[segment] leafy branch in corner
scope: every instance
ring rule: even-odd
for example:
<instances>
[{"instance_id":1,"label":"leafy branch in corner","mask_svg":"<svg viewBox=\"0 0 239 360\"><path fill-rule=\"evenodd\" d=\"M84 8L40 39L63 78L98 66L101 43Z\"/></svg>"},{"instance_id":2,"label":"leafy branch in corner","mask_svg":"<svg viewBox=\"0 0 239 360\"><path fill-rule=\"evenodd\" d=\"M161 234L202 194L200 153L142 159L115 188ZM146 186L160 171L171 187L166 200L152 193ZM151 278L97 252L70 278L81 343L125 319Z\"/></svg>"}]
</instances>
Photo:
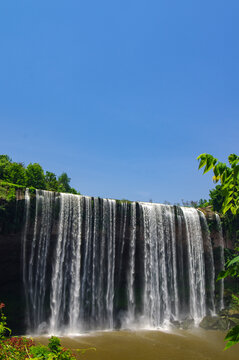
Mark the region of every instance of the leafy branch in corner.
<instances>
[{"instance_id":1,"label":"leafy branch in corner","mask_svg":"<svg viewBox=\"0 0 239 360\"><path fill-rule=\"evenodd\" d=\"M239 156L233 154L229 155L228 160L230 167L225 163L220 162L215 158L211 155L205 153L198 156L199 164L199 169L204 168L203 174L207 173L208 171L213 170L214 175L212 180L216 183L220 181L222 186L222 190L224 197L222 208L222 213L225 214L230 210L233 215L239 214Z\"/></svg>"}]
</instances>

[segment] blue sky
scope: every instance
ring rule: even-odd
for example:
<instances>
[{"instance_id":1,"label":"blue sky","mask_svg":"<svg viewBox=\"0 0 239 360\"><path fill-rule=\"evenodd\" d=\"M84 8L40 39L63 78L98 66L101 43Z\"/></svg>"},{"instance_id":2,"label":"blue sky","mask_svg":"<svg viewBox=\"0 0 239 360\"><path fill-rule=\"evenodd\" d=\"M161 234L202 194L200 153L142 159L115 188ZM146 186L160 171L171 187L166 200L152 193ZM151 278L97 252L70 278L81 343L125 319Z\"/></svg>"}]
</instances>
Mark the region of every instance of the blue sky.
<instances>
[{"instance_id":1,"label":"blue sky","mask_svg":"<svg viewBox=\"0 0 239 360\"><path fill-rule=\"evenodd\" d=\"M145 201L151 199L155 202L193 200L208 197L209 189L213 187L210 174L204 175L198 171L196 158L200 153L209 152L224 162L230 153L238 153L239 115L239 24L238 20L239 0L224 1L158 0L83 1L77 0L62 1L2 0L0 6L0 152L9 154L14 161L39 162L45 169L59 174L65 170L71 178L71 185L87 195Z\"/></svg>"}]
</instances>

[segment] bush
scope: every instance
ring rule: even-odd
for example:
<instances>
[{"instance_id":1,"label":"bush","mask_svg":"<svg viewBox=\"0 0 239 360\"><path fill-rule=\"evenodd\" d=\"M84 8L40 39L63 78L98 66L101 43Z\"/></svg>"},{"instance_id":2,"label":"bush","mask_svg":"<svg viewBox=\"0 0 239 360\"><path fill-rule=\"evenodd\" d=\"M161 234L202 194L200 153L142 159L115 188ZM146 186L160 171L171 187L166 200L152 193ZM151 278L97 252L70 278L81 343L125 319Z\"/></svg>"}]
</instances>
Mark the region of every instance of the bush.
<instances>
[{"instance_id":1,"label":"bush","mask_svg":"<svg viewBox=\"0 0 239 360\"><path fill-rule=\"evenodd\" d=\"M34 343L32 339L30 339L22 337L13 337L1 340L0 341L0 359L3 360L7 360L5 359L12 360L24 360L27 358L29 358L30 350L34 345Z\"/></svg>"},{"instance_id":2,"label":"bush","mask_svg":"<svg viewBox=\"0 0 239 360\"><path fill-rule=\"evenodd\" d=\"M76 358L71 352L71 351L66 349L61 346L60 339L54 336L50 338L49 342L48 347L43 345L35 345L34 341L31 339L23 337L9 337L11 330L7 327L6 318L3 313L4 303L0 303L0 360L24 360L29 358L33 360L75 360Z\"/></svg>"}]
</instances>

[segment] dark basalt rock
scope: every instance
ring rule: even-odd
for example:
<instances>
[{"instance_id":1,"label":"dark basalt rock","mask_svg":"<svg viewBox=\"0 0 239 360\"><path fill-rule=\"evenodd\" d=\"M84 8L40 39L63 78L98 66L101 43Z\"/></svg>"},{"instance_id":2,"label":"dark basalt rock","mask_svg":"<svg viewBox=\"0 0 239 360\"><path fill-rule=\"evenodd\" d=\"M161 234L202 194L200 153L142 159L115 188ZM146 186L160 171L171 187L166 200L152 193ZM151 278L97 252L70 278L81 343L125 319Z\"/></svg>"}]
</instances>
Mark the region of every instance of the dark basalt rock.
<instances>
[{"instance_id":1,"label":"dark basalt rock","mask_svg":"<svg viewBox=\"0 0 239 360\"><path fill-rule=\"evenodd\" d=\"M200 322L199 326L204 329L209 330L226 330L230 329L234 325L230 319L231 318L216 316L205 316L201 322Z\"/></svg>"}]
</instances>

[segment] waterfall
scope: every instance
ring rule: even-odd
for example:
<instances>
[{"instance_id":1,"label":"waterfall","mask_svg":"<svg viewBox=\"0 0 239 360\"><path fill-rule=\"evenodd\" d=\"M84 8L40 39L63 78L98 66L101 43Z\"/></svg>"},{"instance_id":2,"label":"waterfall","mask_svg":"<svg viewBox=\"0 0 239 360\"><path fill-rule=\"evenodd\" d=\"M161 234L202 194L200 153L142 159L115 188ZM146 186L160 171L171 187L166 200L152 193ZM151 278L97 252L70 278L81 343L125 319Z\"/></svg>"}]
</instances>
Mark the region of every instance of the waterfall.
<instances>
[{"instance_id":1,"label":"waterfall","mask_svg":"<svg viewBox=\"0 0 239 360\"><path fill-rule=\"evenodd\" d=\"M27 251L27 232L29 225L29 217L30 201L29 192L27 188L25 197L26 205L26 221L24 233L23 252L23 280L26 298L27 318L28 327L33 330L36 330L44 324L45 318L44 308L46 299L47 264L49 244L50 243L51 231L52 209L54 197L54 193L42 190L36 190L36 201L35 212L34 231L29 251Z\"/></svg>"},{"instance_id":2,"label":"waterfall","mask_svg":"<svg viewBox=\"0 0 239 360\"><path fill-rule=\"evenodd\" d=\"M56 194L47 191L36 190L35 211L30 205L30 194L26 191L26 217L23 238L23 280L26 297L27 318L29 331L56 333L78 333L86 330L107 329L136 326L157 328L190 317L197 323L202 317L214 307L214 268L210 238L203 235L202 226L208 231L205 216L195 209L175 206L148 203L126 202L68 194ZM207 269L204 259L209 259L212 265ZM209 282L211 287L210 293L205 292Z\"/></svg>"},{"instance_id":3,"label":"waterfall","mask_svg":"<svg viewBox=\"0 0 239 360\"><path fill-rule=\"evenodd\" d=\"M75 330L79 320L79 309L80 273L81 255L80 251L81 241L81 197L67 194L60 193L60 216L57 242L54 257L51 287L51 291L50 304L51 308L50 329L53 332L57 331L64 321L66 315L68 319L70 328Z\"/></svg>"},{"instance_id":4,"label":"waterfall","mask_svg":"<svg viewBox=\"0 0 239 360\"><path fill-rule=\"evenodd\" d=\"M144 296L143 298L144 310L143 314L149 322L148 325L159 327L164 321L166 322L170 320L171 310L173 315L176 315L176 308L172 309L173 302L177 307L175 299L176 294L170 293L172 286L172 281L176 277L172 277L173 272L177 270L172 268L174 264L173 257L174 250L170 253L170 247L173 246L174 241L171 235L171 216L167 217L170 211L167 206L147 204L140 203L142 209L144 229Z\"/></svg>"},{"instance_id":5,"label":"waterfall","mask_svg":"<svg viewBox=\"0 0 239 360\"><path fill-rule=\"evenodd\" d=\"M128 316L129 322L133 322L133 321L135 317L135 296L134 292L135 270L135 262L136 240L136 203L132 203L131 209L130 220L130 234L129 255L129 263L128 280L127 284L128 306Z\"/></svg>"},{"instance_id":6,"label":"waterfall","mask_svg":"<svg viewBox=\"0 0 239 360\"><path fill-rule=\"evenodd\" d=\"M203 255L204 257L203 243L203 239L201 229L199 214L197 210L192 208L183 208L182 207L186 223L186 237L188 252L189 286L190 290L189 307L189 312L192 318L197 322L206 314L205 287L205 269Z\"/></svg>"}]
</instances>

